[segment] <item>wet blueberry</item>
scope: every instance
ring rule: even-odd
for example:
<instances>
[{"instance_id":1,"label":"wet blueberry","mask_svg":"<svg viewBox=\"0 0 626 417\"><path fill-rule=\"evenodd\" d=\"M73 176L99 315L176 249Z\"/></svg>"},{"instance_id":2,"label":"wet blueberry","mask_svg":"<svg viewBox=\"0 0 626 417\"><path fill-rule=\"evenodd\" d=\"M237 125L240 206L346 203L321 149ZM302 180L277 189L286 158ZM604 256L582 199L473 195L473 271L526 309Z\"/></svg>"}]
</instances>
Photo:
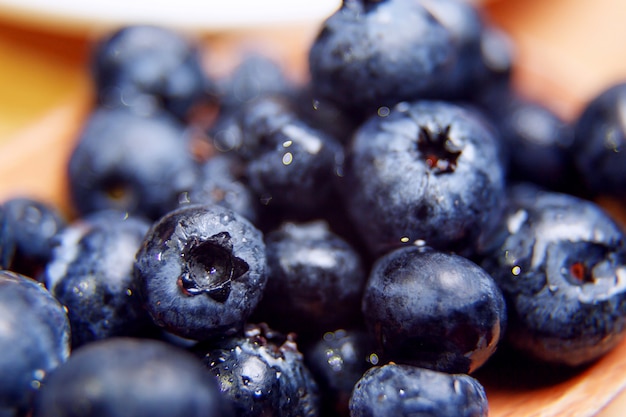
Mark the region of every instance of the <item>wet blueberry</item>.
<instances>
[{"instance_id":1,"label":"wet blueberry","mask_svg":"<svg viewBox=\"0 0 626 417\"><path fill-rule=\"evenodd\" d=\"M134 271L143 304L158 325L177 335L193 339L203 339L234 334L241 331L245 322L260 300L267 280L265 249L262 233L245 218L226 208L216 205L186 205L167 214L157 221L148 232L136 256Z\"/></svg>"},{"instance_id":2,"label":"wet blueberry","mask_svg":"<svg viewBox=\"0 0 626 417\"><path fill-rule=\"evenodd\" d=\"M619 83L600 93L588 103L576 120L575 129L575 139L573 151L576 166L582 177L583 182L593 194L607 194L624 200L626 193L626 128L623 123L625 110L624 105L626 98L626 83Z\"/></svg>"},{"instance_id":3,"label":"wet blueberry","mask_svg":"<svg viewBox=\"0 0 626 417\"><path fill-rule=\"evenodd\" d=\"M258 201L244 177L246 167L244 162L232 152L228 153L218 153L201 164L197 180L193 184L186 196L185 203L200 204L219 204L240 214L252 222L256 224L258 212Z\"/></svg>"},{"instance_id":4,"label":"wet blueberry","mask_svg":"<svg viewBox=\"0 0 626 417\"><path fill-rule=\"evenodd\" d=\"M449 31L420 3L412 0L344 0L340 8L326 20L309 51L309 63L312 85L320 97L333 100L345 108L355 112L368 114L383 106L391 107L400 101L439 97L441 87L453 69L457 59L457 54Z\"/></svg>"},{"instance_id":5,"label":"wet blueberry","mask_svg":"<svg viewBox=\"0 0 626 417\"><path fill-rule=\"evenodd\" d=\"M380 253L403 244L422 240L434 248L470 252L477 238L496 222L501 212L504 195L504 173L495 136L492 129L478 113L445 102L419 101L414 103L399 103L387 116L373 116L357 131L346 156L345 176L342 181L342 197L358 231L373 253Z\"/></svg>"},{"instance_id":6,"label":"wet blueberry","mask_svg":"<svg viewBox=\"0 0 626 417\"><path fill-rule=\"evenodd\" d=\"M32 277L37 278L43 268L49 260L52 252L52 243L56 234L66 226L66 220L56 208L45 202L25 197L19 197L7 200L3 204L6 222L8 222L15 249L10 267L12 271Z\"/></svg>"},{"instance_id":7,"label":"wet blueberry","mask_svg":"<svg viewBox=\"0 0 626 417\"><path fill-rule=\"evenodd\" d=\"M58 417L110 417L117 416L140 417L223 417L231 415L220 394L214 379L194 356L183 350L161 342L147 339L113 338L87 345L73 352L68 361L47 377L35 400L33 417L53 416Z\"/></svg>"},{"instance_id":8,"label":"wet blueberry","mask_svg":"<svg viewBox=\"0 0 626 417\"><path fill-rule=\"evenodd\" d=\"M611 349L623 338L626 328L626 240L620 227L596 204L570 195L544 191L531 187L518 186L511 189L505 218L498 232L494 234L492 243L482 266L491 273L506 297L509 315L508 339L513 346L535 358L554 363L576 366L593 361Z\"/></svg>"},{"instance_id":9,"label":"wet blueberry","mask_svg":"<svg viewBox=\"0 0 626 417\"><path fill-rule=\"evenodd\" d=\"M262 325L247 325L245 335L220 341L216 346L197 346L195 350L208 370L216 377L221 391L231 404L237 417L273 416L278 417L313 417L319 415L319 401L317 384L304 364L302 355L292 337L286 337Z\"/></svg>"},{"instance_id":10,"label":"wet blueberry","mask_svg":"<svg viewBox=\"0 0 626 417\"><path fill-rule=\"evenodd\" d=\"M540 103L527 99L508 89L503 89L489 98L487 113L498 130L504 154L508 161L508 177L511 182L530 182L553 190L582 193L582 187L577 183L572 158L572 146L574 138L573 126L554 112Z\"/></svg>"},{"instance_id":11,"label":"wet blueberry","mask_svg":"<svg viewBox=\"0 0 626 417\"><path fill-rule=\"evenodd\" d=\"M378 367L374 367L367 371L355 386L350 402L350 417L383 417L392 416L407 417L411 416L446 417L486 417L488 413L488 403L484 388L475 378L462 374L452 375L406 365L390 364Z\"/></svg>"},{"instance_id":12,"label":"wet blueberry","mask_svg":"<svg viewBox=\"0 0 626 417\"><path fill-rule=\"evenodd\" d=\"M492 277L476 264L461 256L440 252L424 247L404 247L395 250L378 259L371 271L365 290L362 307L368 329L374 336L383 360L409 364L451 373L470 373L484 364L495 351L505 332L506 322L506 308L503 296Z\"/></svg>"},{"instance_id":13,"label":"wet blueberry","mask_svg":"<svg viewBox=\"0 0 626 417\"><path fill-rule=\"evenodd\" d=\"M115 211L104 211L95 213L74 221L58 234L52 256L44 274L44 282L54 296L67 308L72 330L72 344L74 348L96 340L117 336L133 336L148 335L152 327L151 319L141 305L133 277L133 266L136 253L151 224L146 220Z\"/></svg>"},{"instance_id":14,"label":"wet blueberry","mask_svg":"<svg viewBox=\"0 0 626 417\"><path fill-rule=\"evenodd\" d=\"M281 97L272 96L259 99L246 105L240 116L240 125L243 137L243 146L239 151L247 160L247 176L250 185L264 206L281 211L290 219L299 216L311 216L328 203L333 194L335 180L341 173L343 161L343 148L339 142L322 131L315 129L303 121L294 110L292 105Z\"/></svg>"},{"instance_id":15,"label":"wet blueberry","mask_svg":"<svg viewBox=\"0 0 626 417\"><path fill-rule=\"evenodd\" d=\"M323 220L305 223L283 223L281 227L266 234L266 246L268 270L268 282L257 311L260 320L267 321L271 327L284 332L296 332L300 339L313 337L317 339L325 332L342 327L350 326L361 322L360 305L363 289L367 276L359 255L350 244L334 233Z\"/></svg>"},{"instance_id":16,"label":"wet blueberry","mask_svg":"<svg viewBox=\"0 0 626 417\"><path fill-rule=\"evenodd\" d=\"M111 33L97 44L93 52L92 63L92 70L99 103L106 107L127 107L144 114L163 108L183 119L189 118L194 108L210 101L214 91L213 81L208 78L202 66L201 50L192 40L182 34L168 28L145 25L135 25L120 28Z\"/></svg>"},{"instance_id":17,"label":"wet blueberry","mask_svg":"<svg viewBox=\"0 0 626 417\"><path fill-rule=\"evenodd\" d=\"M196 166L188 147L188 139L184 127L164 113L158 115L144 116L122 109L113 110L100 108L94 111L86 122L71 155L68 166L69 185L73 204L81 215L105 209L117 209L152 219L156 219L178 205L179 195L190 188L196 176Z\"/></svg>"},{"instance_id":18,"label":"wet blueberry","mask_svg":"<svg viewBox=\"0 0 626 417\"><path fill-rule=\"evenodd\" d=\"M246 103L267 95L280 94L290 94L293 89L292 83L288 79L279 63L268 56L253 52L249 52L244 55L242 59L229 75L219 84L220 104L222 108L227 111L238 108Z\"/></svg>"},{"instance_id":19,"label":"wet blueberry","mask_svg":"<svg viewBox=\"0 0 626 417\"><path fill-rule=\"evenodd\" d=\"M374 341L365 331L351 329L347 330L339 329L332 332L327 332L305 352L305 363L313 374L320 388L320 394L322 401L323 416L348 415L348 402L355 385L369 367L378 364L378 358L374 352Z\"/></svg>"},{"instance_id":20,"label":"wet blueberry","mask_svg":"<svg viewBox=\"0 0 626 417\"><path fill-rule=\"evenodd\" d=\"M32 399L46 375L66 361L70 353L70 324L63 308L42 285L27 277L6 271L0 271L0 357L0 415L9 417L26 415L30 409Z\"/></svg>"}]
</instances>

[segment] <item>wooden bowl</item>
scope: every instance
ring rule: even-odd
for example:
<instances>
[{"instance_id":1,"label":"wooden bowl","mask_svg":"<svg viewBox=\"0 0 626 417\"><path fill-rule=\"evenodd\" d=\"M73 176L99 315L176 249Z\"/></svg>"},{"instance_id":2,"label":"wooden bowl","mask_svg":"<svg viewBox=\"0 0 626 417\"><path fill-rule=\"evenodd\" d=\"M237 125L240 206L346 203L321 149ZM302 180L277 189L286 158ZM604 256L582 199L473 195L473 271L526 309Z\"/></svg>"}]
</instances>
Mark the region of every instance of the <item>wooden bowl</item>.
<instances>
[{"instance_id":1,"label":"wooden bowl","mask_svg":"<svg viewBox=\"0 0 626 417\"><path fill-rule=\"evenodd\" d=\"M20 195L35 197L55 205L71 216L65 173L65 165L83 121L91 109L93 97L87 69L89 50L94 33L52 33L36 28L22 26L0 18L0 53L4 57L0 72L0 200ZM626 60L622 50L626 40L626 4L619 0L598 0L591 2L565 0L492 0L484 4L485 15L509 33L516 45L519 61L514 80L520 92L549 106L566 119L573 120L589 99L612 83L626 78ZM475 375L487 388L491 417L572 416L618 417L626 413L626 341L592 365L578 371L564 371L529 363L519 358L499 354ZM261 48L284 64L296 81L306 79L306 50L319 26L315 25L258 30L252 29L201 36L211 52L210 70L218 74L228 73L243 48ZM626 209L613 201L600 202L625 225Z\"/></svg>"}]
</instances>

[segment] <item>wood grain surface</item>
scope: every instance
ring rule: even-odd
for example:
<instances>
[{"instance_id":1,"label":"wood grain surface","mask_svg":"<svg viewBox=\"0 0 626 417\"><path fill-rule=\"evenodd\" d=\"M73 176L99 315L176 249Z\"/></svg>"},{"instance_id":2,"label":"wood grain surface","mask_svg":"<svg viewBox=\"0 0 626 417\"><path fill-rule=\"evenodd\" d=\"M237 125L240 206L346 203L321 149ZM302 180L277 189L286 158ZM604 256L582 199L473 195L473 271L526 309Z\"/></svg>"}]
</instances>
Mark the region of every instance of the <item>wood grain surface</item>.
<instances>
[{"instance_id":1,"label":"wood grain surface","mask_svg":"<svg viewBox=\"0 0 626 417\"><path fill-rule=\"evenodd\" d=\"M92 93L87 70L89 47L94 37L93 33L62 34L50 33L31 27L23 27L0 19L0 200L23 194L53 203L71 216L65 173L65 165L81 126L92 105ZM544 102L564 117L573 119L587 100L611 83L626 77L626 46L625 3L620 0L573 1L569 0L501 0L489 2L485 14L510 33L517 47L520 64L515 73L516 86L526 95ZM592 416L613 417L626 416L626 345L626 341L592 366L575 372L534 365L505 354L498 355L476 375L487 386L491 417L581 417ZM284 64L290 76L299 81L306 80L306 50L318 26L258 31L250 30L200 37L210 53L207 57L207 69L216 74L226 74L236 62L241 51L250 48L261 48ZM611 200L602 202L619 218L626 219L626 210Z\"/></svg>"}]
</instances>

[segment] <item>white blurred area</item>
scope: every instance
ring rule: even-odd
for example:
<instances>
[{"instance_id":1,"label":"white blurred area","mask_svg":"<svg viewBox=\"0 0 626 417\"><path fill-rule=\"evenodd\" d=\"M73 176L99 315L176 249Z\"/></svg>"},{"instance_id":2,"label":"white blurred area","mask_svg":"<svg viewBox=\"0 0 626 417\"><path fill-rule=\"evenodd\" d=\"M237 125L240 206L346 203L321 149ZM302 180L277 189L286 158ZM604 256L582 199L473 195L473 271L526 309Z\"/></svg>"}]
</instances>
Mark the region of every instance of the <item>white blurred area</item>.
<instances>
[{"instance_id":1,"label":"white blurred area","mask_svg":"<svg viewBox=\"0 0 626 417\"><path fill-rule=\"evenodd\" d=\"M209 33L220 31L254 27L274 27L280 25L294 25L314 23L326 18L340 6L341 0L172 0L0 0L0 15L8 16L13 20L45 26L64 31L78 31L102 29L128 24L154 24L174 27L186 30Z\"/></svg>"}]
</instances>

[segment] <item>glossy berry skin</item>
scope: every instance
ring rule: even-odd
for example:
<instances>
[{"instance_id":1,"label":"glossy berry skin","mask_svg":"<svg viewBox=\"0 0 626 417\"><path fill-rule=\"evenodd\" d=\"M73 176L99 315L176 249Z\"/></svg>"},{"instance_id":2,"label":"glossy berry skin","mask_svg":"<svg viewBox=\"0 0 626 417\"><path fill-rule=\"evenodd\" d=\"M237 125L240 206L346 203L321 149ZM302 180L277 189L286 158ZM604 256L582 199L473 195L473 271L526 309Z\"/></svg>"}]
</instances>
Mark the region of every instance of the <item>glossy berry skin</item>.
<instances>
[{"instance_id":1,"label":"glossy berry skin","mask_svg":"<svg viewBox=\"0 0 626 417\"><path fill-rule=\"evenodd\" d=\"M345 0L337 11L326 20L309 50L309 63L312 85L320 97L330 99L341 105L344 109L364 114L374 113L381 106L390 107L401 101L436 97L446 78L453 70L457 56L450 34L432 14L418 2L410 0L388 0L382 1L360 0Z\"/></svg>"},{"instance_id":2,"label":"glossy berry skin","mask_svg":"<svg viewBox=\"0 0 626 417\"><path fill-rule=\"evenodd\" d=\"M94 47L92 59L92 73L99 104L108 107L128 107L141 113L152 112L164 109L184 120L189 117L193 107L209 101L214 88L213 81L208 78L202 66L202 59L199 46L182 34L167 28L145 25L134 25L120 28L111 33Z\"/></svg>"},{"instance_id":3,"label":"glossy berry skin","mask_svg":"<svg viewBox=\"0 0 626 417\"><path fill-rule=\"evenodd\" d=\"M15 251L15 241L11 224L8 219L4 206L0 204L0 269L5 270L9 270L13 262L13 258Z\"/></svg>"},{"instance_id":4,"label":"glossy berry skin","mask_svg":"<svg viewBox=\"0 0 626 417\"><path fill-rule=\"evenodd\" d=\"M265 247L262 233L245 218L226 208L216 205L186 205L167 214L153 224L137 253L134 272L142 302L156 324L179 336L199 340L235 334L242 331L245 322L259 302L267 281Z\"/></svg>"},{"instance_id":5,"label":"glossy berry skin","mask_svg":"<svg viewBox=\"0 0 626 417\"><path fill-rule=\"evenodd\" d=\"M406 365L389 364L379 367L374 367L367 371L357 383L350 399L350 417L381 417L392 416L407 417L411 416L436 417L486 417L488 413L488 403L484 389L478 380L464 374L457 374L453 375Z\"/></svg>"},{"instance_id":6,"label":"glossy berry skin","mask_svg":"<svg viewBox=\"0 0 626 417\"><path fill-rule=\"evenodd\" d=\"M223 340L213 346L197 346L194 350L209 371L216 377L223 396L229 401L237 417L273 416L278 417L313 417L319 415L319 401L317 385L306 366L295 342L290 336L285 337L263 325L247 325L245 335Z\"/></svg>"},{"instance_id":7,"label":"glossy berry skin","mask_svg":"<svg viewBox=\"0 0 626 417\"><path fill-rule=\"evenodd\" d=\"M604 194L624 199L626 195L626 134L626 128L622 122L624 111L622 104L626 95L626 82L615 85L600 93L588 103L576 120L575 127L575 137L573 152L575 163L584 183L593 195L600 195Z\"/></svg>"},{"instance_id":8,"label":"glossy berry skin","mask_svg":"<svg viewBox=\"0 0 626 417\"><path fill-rule=\"evenodd\" d=\"M282 211L287 218L310 217L325 205L329 204L334 188L334 182L341 173L344 155L343 148L339 142L322 131L314 128L303 121L295 112L291 104L283 97L270 96L261 98L250 103L241 111L239 122L243 139L242 147L239 152L247 161L246 173L250 186L264 206Z\"/></svg>"},{"instance_id":9,"label":"glossy berry skin","mask_svg":"<svg viewBox=\"0 0 626 417\"><path fill-rule=\"evenodd\" d=\"M258 201L244 178L246 166L244 161L232 152L228 153L218 153L200 165L198 177L186 195L183 203L200 204L218 204L230 209L242 215L253 223L257 223L258 211Z\"/></svg>"},{"instance_id":10,"label":"glossy berry skin","mask_svg":"<svg viewBox=\"0 0 626 417\"><path fill-rule=\"evenodd\" d=\"M188 147L188 139L183 126L166 114L143 116L121 108L115 110L99 108L92 113L86 122L70 157L68 168L70 190L73 203L80 215L106 209L116 209L155 220L178 205L179 195L190 188L196 176L196 166Z\"/></svg>"},{"instance_id":11,"label":"glossy berry skin","mask_svg":"<svg viewBox=\"0 0 626 417\"><path fill-rule=\"evenodd\" d=\"M378 364L378 358L374 352L374 340L364 331L353 329L344 330L339 329L325 334L305 352L305 363L313 374L320 388L320 393L322 401L323 416L342 415L348 415L348 402L355 384L371 366Z\"/></svg>"},{"instance_id":12,"label":"glossy berry skin","mask_svg":"<svg viewBox=\"0 0 626 417\"><path fill-rule=\"evenodd\" d=\"M283 69L277 61L268 56L258 53L251 52L245 54L242 59L229 75L219 83L220 105L223 110L230 111L236 109L249 102L267 95L280 94L290 94L293 89L293 87L284 73Z\"/></svg>"},{"instance_id":13,"label":"glossy berry skin","mask_svg":"<svg viewBox=\"0 0 626 417\"><path fill-rule=\"evenodd\" d=\"M112 417L116 416L143 417L219 417L230 416L212 376L203 369L201 364L194 356L183 350L156 340L124 338L114 338L96 342L74 351L68 361L47 378L35 401L33 417L55 416L60 417Z\"/></svg>"},{"instance_id":14,"label":"glossy berry skin","mask_svg":"<svg viewBox=\"0 0 626 417\"><path fill-rule=\"evenodd\" d=\"M46 376L67 360L70 352L70 324L63 308L42 285L30 278L7 271L0 271L0 345L0 376L0 416L17 416L26 415L31 406L32 399Z\"/></svg>"},{"instance_id":15,"label":"glossy berry skin","mask_svg":"<svg viewBox=\"0 0 626 417\"><path fill-rule=\"evenodd\" d=\"M326 222L320 221L304 223L283 223L281 227L266 234L266 246L268 269L268 281L263 298L258 308L258 315L272 327L280 331L297 333L300 339L313 337L317 339L323 333L337 328L354 325L362 320L360 313L360 305L363 289L367 276L359 255L352 246L332 231Z\"/></svg>"},{"instance_id":16,"label":"glossy berry skin","mask_svg":"<svg viewBox=\"0 0 626 417\"><path fill-rule=\"evenodd\" d=\"M18 273L37 278L41 270L50 259L54 237L66 226L67 221L56 208L42 201L24 197L8 199L3 205L5 216L5 221L8 222L14 244L13 258L9 269Z\"/></svg>"},{"instance_id":17,"label":"glossy berry skin","mask_svg":"<svg viewBox=\"0 0 626 417\"><path fill-rule=\"evenodd\" d=\"M574 137L574 127L550 109L540 103L522 97L508 88L502 88L498 92L493 92L485 105L487 113L497 128L508 167L508 178L510 182L531 182L540 186L557 191L581 193L584 191L577 182L572 157L572 148Z\"/></svg>"},{"instance_id":18,"label":"glossy berry skin","mask_svg":"<svg viewBox=\"0 0 626 417\"><path fill-rule=\"evenodd\" d=\"M538 190L533 187L518 186L511 189L506 215L481 266L491 273L506 297L509 314L508 339L513 346L534 358L553 363L576 366L595 360L615 346L623 337L626 327L626 240L620 227L598 206L591 202L569 195Z\"/></svg>"},{"instance_id":19,"label":"glossy berry skin","mask_svg":"<svg viewBox=\"0 0 626 417\"><path fill-rule=\"evenodd\" d=\"M378 259L372 269L365 290L362 306L368 328L375 338L383 360L405 363L451 373L471 373L484 364L495 351L505 332L507 316L504 298L492 277L476 264L461 256L437 251L424 247L404 247L395 250Z\"/></svg>"},{"instance_id":20,"label":"glossy berry skin","mask_svg":"<svg viewBox=\"0 0 626 417\"><path fill-rule=\"evenodd\" d=\"M341 182L342 196L349 214L363 239L373 253L380 254L406 243L421 241L436 249L469 252L480 235L494 225L500 215L504 198L504 172L493 130L478 113L450 103L434 101L420 101L412 103L400 103L386 116L374 116L358 129L346 156L345 175Z\"/></svg>"},{"instance_id":21,"label":"glossy berry skin","mask_svg":"<svg viewBox=\"0 0 626 417\"><path fill-rule=\"evenodd\" d=\"M74 221L58 234L52 256L44 275L44 282L53 295L67 308L72 330L72 344L73 348L98 340L118 336L133 336L148 335L153 328L152 322L141 304L133 276L134 256L151 224L146 219L135 217L128 217L125 213L116 211L104 211L95 213Z\"/></svg>"}]
</instances>

